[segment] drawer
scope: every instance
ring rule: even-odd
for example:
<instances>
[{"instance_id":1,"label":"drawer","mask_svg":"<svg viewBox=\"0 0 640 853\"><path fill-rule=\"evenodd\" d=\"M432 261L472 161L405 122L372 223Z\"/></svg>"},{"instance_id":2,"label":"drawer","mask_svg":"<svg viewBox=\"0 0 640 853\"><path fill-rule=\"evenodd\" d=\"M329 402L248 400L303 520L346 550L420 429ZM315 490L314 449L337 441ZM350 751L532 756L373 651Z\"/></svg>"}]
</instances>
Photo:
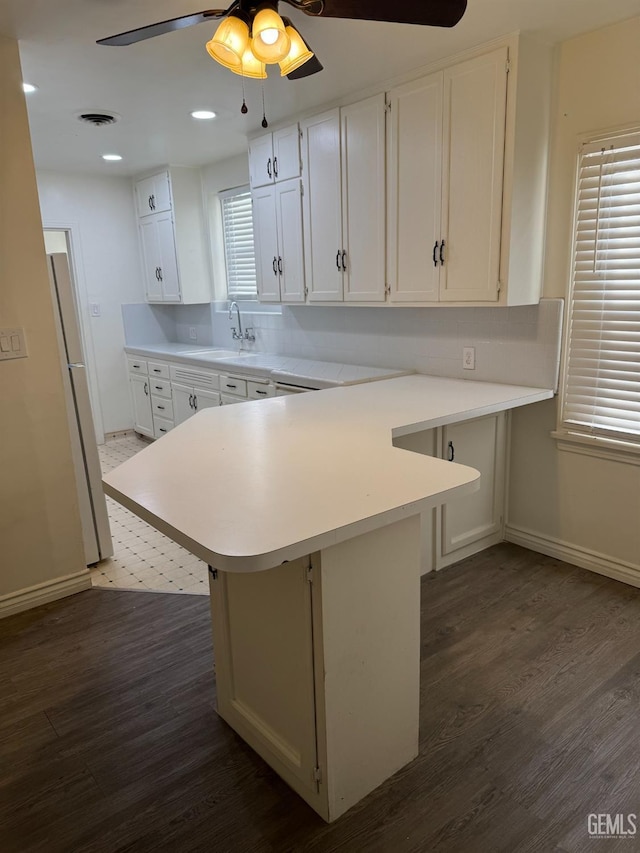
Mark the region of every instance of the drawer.
<instances>
[{"instance_id":1,"label":"drawer","mask_svg":"<svg viewBox=\"0 0 640 853\"><path fill-rule=\"evenodd\" d=\"M166 399L171 399L172 395L170 382L166 380L151 378L150 385L151 394L154 396L162 397Z\"/></svg>"},{"instance_id":2,"label":"drawer","mask_svg":"<svg viewBox=\"0 0 640 853\"><path fill-rule=\"evenodd\" d=\"M172 364L170 369L171 381L209 390L219 390L219 379L218 374L209 369L192 367L185 365L180 365Z\"/></svg>"},{"instance_id":3,"label":"drawer","mask_svg":"<svg viewBox=\"0 0 640 853\"><path fill-rule=\"evenodd\" d=\"M172 401L165 398L156 397L152 395L151 399L153 414L165 419L173 420L174 416Z\"/></svg>"},{"instance_id":4,"label":"drawer","mask_svg":"<svg viewBox=\"0 0 640 853\"><path fill-rule=\"evenodd\" d=\"M156 439L160 438L168 432L174 427L174 422L175 421L155 416L153 418L154 432L154 436Z\"/></svg>"},{"instance_id":5,"label":"drawer","mask_svg":"<svg viewBox=\"0 0 640 853\"><path fill-rule=\"evenodd\" d=\"M220 391L242 397L247 397L247 381L243 379L238 379L231 376L224 375L220 375Z\"/></svg>"},{"instance_id":6,"label":"drawer","mask_svg":"<svg viewBox=\"0 0 640 853\"><path fill-rule=\"evenodd\" d=\"M235 396L230 394L220 393L220 405L226 405L247 402L246 398L242 397Z\"/></svg>"},{"instance_id":7,"label":"drawer","mask_svg":"<svg viewBox=\"0 0 640 853\"><path fill-rule=\"evenodd\" d=\"M148 373L148 368L147 361L143 359L138 359L129 355L127 358L128 369L131 373L146 374Z\"/></svg>"},{"instance_id":8,"label":"drawer","mask_svg":"<svg viewBox=\"0 0 640 853\"><path fill-rule=\"evenodd\" d=\"M148 372L149 376L165 379L170 379L169 369L169 365L165 363L152 362L150 360L148 363Z\"/></svg>"},{"instance_id":9,"label":"drawer","mask_svg":"<svg viewBox=\"0 0 640 853\"><path fill-rule=\"evenodd\" d=\"M275 385L268 383L263 383L252 381L247 381L247 396L251 399L262 399L275 396Z\"/></svg>"}]
</instances>

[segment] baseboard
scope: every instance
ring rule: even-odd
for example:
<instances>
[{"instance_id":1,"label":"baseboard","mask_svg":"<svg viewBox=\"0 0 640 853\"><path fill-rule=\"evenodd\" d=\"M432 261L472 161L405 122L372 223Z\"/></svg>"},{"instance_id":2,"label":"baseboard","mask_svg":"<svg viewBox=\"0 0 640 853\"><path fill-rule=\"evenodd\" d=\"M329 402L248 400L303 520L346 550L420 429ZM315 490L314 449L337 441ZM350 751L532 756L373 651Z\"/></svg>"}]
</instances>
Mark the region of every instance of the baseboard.
<instances>
[{"instance_id":1,"label":"baseboard","mask_svg":"<svg viewBox=\"0 0 640 853\"><path fill-rule=\"evenodd\" d=\"M540 553L560 559L567 562L636 587L640 587L640 565L618 560L609 556L592 551L552 537L545 536L527 529L511 525L507 525L505 529L505 540Z\"/></svg>"},{"instance_id":2,"label":"baseboard","mask_svg":"<svg viewBox=\"0 0 640 853\"><path fill-rule=\"evenodd\" d=\"M89 589L92 585L91 574L87 568L77 573L62 577L0 597L0 619Z\"/></svg>"}]
</instances>

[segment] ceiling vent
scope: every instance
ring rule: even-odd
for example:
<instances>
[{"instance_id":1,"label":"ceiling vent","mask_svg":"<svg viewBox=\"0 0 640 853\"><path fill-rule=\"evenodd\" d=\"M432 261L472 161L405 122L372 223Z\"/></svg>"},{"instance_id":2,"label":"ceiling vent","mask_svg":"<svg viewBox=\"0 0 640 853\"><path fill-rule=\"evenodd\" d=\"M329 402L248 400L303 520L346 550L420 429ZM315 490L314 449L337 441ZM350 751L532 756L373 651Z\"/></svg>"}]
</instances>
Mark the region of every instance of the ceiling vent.
<instances>
[{"instance_id":1,"label":"ceiling vent","mask_svg":"<svg viewBox=\"0 0 640 853\"><path fill-rule=\"evenodd\" d=\"M114 114L110 113L96 112L86 112L78 115L78 120L84 123L92 125L96 127L101 127L114 124L118 121L118 117Z\"/></svg>"}]
</instances>

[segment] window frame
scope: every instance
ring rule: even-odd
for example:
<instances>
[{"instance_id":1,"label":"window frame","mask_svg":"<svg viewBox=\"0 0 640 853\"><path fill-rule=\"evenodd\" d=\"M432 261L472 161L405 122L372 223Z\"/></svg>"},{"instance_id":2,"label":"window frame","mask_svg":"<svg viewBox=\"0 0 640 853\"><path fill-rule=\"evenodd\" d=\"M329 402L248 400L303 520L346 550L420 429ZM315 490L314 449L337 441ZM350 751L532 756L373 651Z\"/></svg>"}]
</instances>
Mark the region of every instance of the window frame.
<instances>
[{"instance_id":1,"label":"window frame","mask_svg":"<svg viewBox=\"0 0 640 853\"><path fill-rule=\"evenodd\" d=\"M250 185L245 184L218 192L218 200L220 207L220 216L225 265L225 295L227 300L231 301L256 302L258 298L255 252L255 242L252 229L251 243L253 254L253 288L251 293L239 291L235 293L230 292L229 255L229 247L227 239L227 228L225 210L225 201L240 196L248 196L251 205L252 205Z\"/></svg>"},{"instance_id":2,"label":"window frame","mask_svg":"<svg viewBox=\"0 0 640 853\"><path fill-rule=\"evenodd\" d=\"M636 145L640 143L640 124L580 136L578 140L573 187L573 204L572 234L569 276L564 323L564 342L562 359L556 429L551 434L557 441L558 449L640 466L640 413L638 417L638 434L621 431L616 435L612 430L599 432L596 428L571 424L564 418L569 375L571 348L571 340L576 272L576 255L578 238L580 174L583 154L597 146L607 147L626 137L639 137ZM640 260L640 241L638 242L638 254ZM640 331L637 338L640 342Z\"/></svg>"}]
</instances>

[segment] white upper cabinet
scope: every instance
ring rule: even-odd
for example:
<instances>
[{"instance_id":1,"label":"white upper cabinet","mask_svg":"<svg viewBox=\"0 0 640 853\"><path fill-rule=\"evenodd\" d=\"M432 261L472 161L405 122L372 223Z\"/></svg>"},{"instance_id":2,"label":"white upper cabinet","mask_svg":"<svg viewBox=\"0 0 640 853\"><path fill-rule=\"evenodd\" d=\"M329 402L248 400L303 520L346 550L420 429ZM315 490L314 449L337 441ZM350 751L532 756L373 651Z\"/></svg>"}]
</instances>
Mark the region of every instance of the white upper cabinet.
<instances>
[{"instance_id":1,"label":"white upper cabinet","mask_svg":"<svg viewBox=\"0 0 640 853\"><path fill-rule=\"evenodd\" d=\"M344 301L382 301L385 297L385 107L385 96L381 94L341 109L342 197Z\"/></svg>"},{"instance_id":2,"label":"white upper cabinet","mask_svg":"<svg viewBox=\"0 0 640 853\"><path fill-rule=\"evenodd\" d=\"M304 214L304 237L306 281L310 301L343 301L343 279L342 204L340 110L335 109L301 122L304 184L303 208Z\"/></svg>"},{"instance_id":3,"label":"white upper cabinet","mask_svg":"<svg viewBox=\"0 0 640 853\"><path fill-rule=\"evenodd\" d=\"M146 295L149 302L169 302L187 304L205 303L211 301L211 284L200 175L198 169L173 167L135 182L135 192L138 215Z\"/></svg>"},{"instance_id":4,"label":"white upper cabinet","mask_svg":"<svg viewBox=\"0 0 640 853\"><path fill-rule=\"evenodd\" d=\"M295 178L285 182L257 189L252 192L257 284L259 300L263 302L305 302L305 287L302 219L302 190L300 178Z\"/></svg>"},{"instance_id":5,"label":"white upper cabinet","mask_svg":"<svg viewBox=\"0 0 640 853\"><path fill-rule=\"evenodd\" d=\"M250 141L249 146L249 160L250 184L252 189L291 179L300 176L300 152L299 131L298 124L270 133L265 134Z\"/></svg>"},{"instance_id":6,"label":"white upper cabinet","mask_svg":"<svg viewBox=\"0 0 640 853\"><path fill-rule=\"evenodd\" d=\"M309 301L383 301L385 297L385 97L381 94L347 107L331 111L302 122L303 152L305 265Z\"/></svg>"},{"instance_id":7,"label":"white upper cabinet","mask_svg":"<svg viewBox=\"0 0 640 853\"><path fill-rule=\"evenodd\" d=\"M548 144L551 55L548 47L524 38L510 37L502 47L484 52L421 79L399 86L388 93L390 112L387 149L388 193L387 233L390 300L396 303L436 303L516 305L538 303L541 291Z\"/></svg>"}]
</instances>

